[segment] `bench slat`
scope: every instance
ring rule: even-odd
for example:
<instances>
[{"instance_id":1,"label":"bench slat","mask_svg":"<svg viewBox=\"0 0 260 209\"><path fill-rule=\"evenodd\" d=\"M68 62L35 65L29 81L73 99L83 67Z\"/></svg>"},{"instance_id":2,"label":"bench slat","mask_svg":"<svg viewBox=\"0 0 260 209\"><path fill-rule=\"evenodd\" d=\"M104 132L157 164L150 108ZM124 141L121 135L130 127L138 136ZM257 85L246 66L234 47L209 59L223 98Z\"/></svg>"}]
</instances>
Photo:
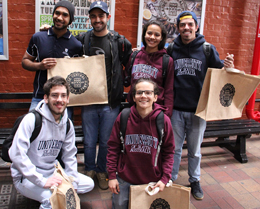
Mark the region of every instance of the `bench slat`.
<instances>
[{"instance_id":1,"label":"bench slat","mask_svg":"<svg viewBox=\"0 0 260 209\"><path fill-rule=\"evenodd\" d=\"M244 135L255 134L260 133L260 128L253 128L249 130L248 129L234 130L222 130L209 132L205 132L204 134L204 138L222 137L227 137L231 136Z\"/></svg>"},{"instance_id":2,"label":"bench slat","mask_svg":"<svg viewBox=\"0 0 260 209\"><path fill-rule=\"evenodd\" d=\"M225 126L224 125L226 126L235 125L233 124L238 125L246 125L257 124L259 123L253 120L250 120L246 119L244 120L225 120L215 121L211 121L207 122L207 127L221 126Z\"/></svg>"},{"instance_id":3,"label":"bench slat","mask_svg":"<svg viewBox=\"0 0 260 209\"><path fill-rule=\"evenodd\" d=\"M32 102L7 102L5 103L0 103L0 109L27 109L29 110L31 103Z\"/></svg>"},{"instance_id":4,"label":"bench slat","mask_svg":"<svg viewBox=\"0 0 260 209\"><path fill-rule=\"evenodd\" d=\"M204 134L204 138L218 138L214 141L211 140L203 141L202 146L216 146L224 147L231 151L236 159L242 163L247 163L246 148L246 138L250 138L251 134L255 134L260 133L260 123L257 122L251 119L235 120L231 119L229 120L211 121L207 122L206 130ZM0 102L0 109L29 109L31 101L22 102L18 100L18 102ZM13 99L32 99L32 92L22 92L20 93L0 93L0 99L4 100ZM76 144L78 148L78 152L80 153L84 152L83 143L83 139L84 135L81 126L75 126ZM0 130L0 147L3 143L4 139L8 136L11 131L11 128L4 128ZM129 107L129 103L126 101L127 93L124 93L121 102L121 110L126 107ZM229 136L237 136L237 140L229 140Z\"/></svg>"},{"instance_id":5,"label":"bench slat","mask_svg":"<svg viewBox=\"0 0 260 209\"><path fill-rule=\"evenodd\" d=\"M259 124L254 124L252 125L238 125L226 126L228 125L224 126L220 126L210 127L207 126L206 131L212 131L225 130L234 129L232 130L248 129L255 128L259 128Z\"/></svg>"},{"instance_id":6,"label":"bench slat","mask_svg":"<svg viewBox=\"0 0 260 209\"><path fill-rule=\"evenodd\" d=\"M32 99L32 97L33 93L31 92L21 92L19 93L0 93L0 99Z\"/></svg>"}]
</instances>

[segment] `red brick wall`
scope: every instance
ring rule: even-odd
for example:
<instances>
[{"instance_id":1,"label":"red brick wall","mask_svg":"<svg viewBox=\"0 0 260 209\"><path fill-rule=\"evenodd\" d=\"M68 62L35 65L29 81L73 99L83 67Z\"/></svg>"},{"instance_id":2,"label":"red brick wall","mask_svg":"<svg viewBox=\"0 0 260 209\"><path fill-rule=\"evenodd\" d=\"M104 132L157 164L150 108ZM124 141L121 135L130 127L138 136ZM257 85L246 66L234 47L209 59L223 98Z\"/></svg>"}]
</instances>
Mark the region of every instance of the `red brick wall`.
<instances>
[{"instance_id":1,"label":"red brick wall","mask_svg":"<svg viewBox=\"0 0 260 209\"><path fill-rule=\"evenodd\" d=\"M24 53L27 48L30 38L35 30L35 1L29 0L20 1L16 0L8 0L8 27L9 49L9 61L0 61L1 68L0 69L0 78L2 82L0 84L0 92L7 92L32 91L32 85L34 74L35 73L24 70L21 65L21 60Z\"/></svg>"},{"instance_id":2,"label":"red brick wall","mask_svg":"<svg viewBox=\"0 0 260 209\"><path fill-rule=\"evenodd\" d=\"M227 52L235 54L235 67L248 73L251 73L252 58L253 54L259 7L260 4L258 0L207 0L205 21L204 28L204 33L206 40L216 46L221 58L224 59ZM34 73L24 70L21 65L21 60L29 42L30 38L35 31L35 0L8 0L8 21L9 43L9 61L0 61L0 92L31 92L34 75ZM115 30L126 36L131 43L136 47L139 1L137 0L116 0L115 23ZM11 127L17 115L24 113L26 111L12 111L0 110L0 127ZM76 109L76 121L80 124L80 110ZM258 93L256 98L260 98L260 93ZM258 103L255 109L259 110Z\"/></svg>"},{"instance_id":3,"label":"red brick wall","mask_svg":"<svg viewBox=\"0 0 260 209\"><path fill-rule=\"evenodd\" d=\"M204 33L206 40L211 43L215 45L219 53L221 58L224 59L226 55L226 53L230 53L234 54L235 62L235 67L246 72L247 73L251 74L252 60L256 33L260 2L257 0L228 0L230 1L222 0L207 0L205 20ZM255 108L256 111L259 111L259 103L256 103ZM260 98L260 87L258 87L257 98ZM244 110L242 118L246 118L245 112Z\"/></svg>"},{"instance_id":4,"label":"red brick wall","mask_svg":"<svg viewBox=\"0 0 260 209\"><path fill-rule=\"evenodd\" d=\"M137 39L138 16L139 6L139 0L116 0L115 11L115 25L114 29L121 34L122 34L132 43L133 47L136 47Z\"/></svg>"}]
</instances>

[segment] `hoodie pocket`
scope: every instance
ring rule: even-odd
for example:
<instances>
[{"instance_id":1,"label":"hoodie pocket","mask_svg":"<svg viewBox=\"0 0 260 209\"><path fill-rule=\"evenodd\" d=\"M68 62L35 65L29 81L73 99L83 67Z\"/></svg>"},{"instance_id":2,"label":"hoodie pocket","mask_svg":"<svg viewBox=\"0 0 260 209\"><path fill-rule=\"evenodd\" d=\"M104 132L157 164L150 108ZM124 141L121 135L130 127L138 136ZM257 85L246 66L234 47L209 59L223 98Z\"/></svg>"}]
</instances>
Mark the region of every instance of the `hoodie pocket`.
<instances>
[{"instance_id":1,"label":"hoodie pocket","mask_svg":"<svg viewBox=\"0 0 260 209\"><path fill-rule=\"evenodd\" d=\"M125 169L125 154L122 154L119 159L118 166L118 172L123 172Z\"/></svg>"},{"instance_id":2,"label":"hoodie pocket","mask_svg":"<svg viewBox=\"0 0 260 209\"><path fill-rule=\"evenodd\" d=\"M160 170L158 166L155 167L153 167L153 170L154 174L157 178L161 178L162 174L161 168Z\"/></svg>"}]
</instances>

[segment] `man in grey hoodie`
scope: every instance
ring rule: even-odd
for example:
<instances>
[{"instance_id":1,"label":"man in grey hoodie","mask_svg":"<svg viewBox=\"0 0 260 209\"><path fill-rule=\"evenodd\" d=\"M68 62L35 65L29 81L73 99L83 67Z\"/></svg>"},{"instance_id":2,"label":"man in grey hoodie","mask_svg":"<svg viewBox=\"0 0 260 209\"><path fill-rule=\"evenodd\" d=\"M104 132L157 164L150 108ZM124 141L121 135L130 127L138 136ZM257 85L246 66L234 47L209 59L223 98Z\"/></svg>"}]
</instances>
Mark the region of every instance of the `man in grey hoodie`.
<instances>
[{"instance_id":1,"label":"man in grey hoodie","mask_svg":"<svg viewBox=\"0 0 260 209\"><path fill-rule=\"evenodd\" d=\"M42 126L39 134L34 141L30 143L30 138L35 127L35 114L29 112L22 120L17 130L11 147L9 151L9 156L12 161L11 170L11 174L13 178L13 183L16 188L22 195L40 202L41 204L40 208L51 208L50 200L51 194L50 187L59 185L62 183L61 178L53 176L55 168L54 166L57 162L56 158L62 149L62 160L65 165L64 171L68 176L72 176L74 179L73 185L75 190L80 194L88 192L92 190L94 186L93 180L89 177L77 172L77 161L76 157L77 149L75 146L75 134L73 124L68 118L66 108L69 101L69 88L65 79L59 76L57 76L48 80L43 87L44 91L44 99L39 103L35 109L42 117ZM67 132L67 123L70 123L70 127Z\"/></svg>"}]
</instances>

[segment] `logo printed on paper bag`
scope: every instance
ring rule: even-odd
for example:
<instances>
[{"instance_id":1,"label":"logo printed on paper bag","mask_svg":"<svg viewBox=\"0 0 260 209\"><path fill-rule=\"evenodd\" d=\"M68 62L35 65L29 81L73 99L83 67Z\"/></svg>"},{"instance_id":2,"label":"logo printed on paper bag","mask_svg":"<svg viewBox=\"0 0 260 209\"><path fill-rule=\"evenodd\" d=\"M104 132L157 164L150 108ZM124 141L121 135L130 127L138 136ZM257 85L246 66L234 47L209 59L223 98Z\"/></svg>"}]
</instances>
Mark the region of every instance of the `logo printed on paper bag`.
<instances>
[{"instance_id":1,"label":"logo printed on paper bag","mask_svg":"<svg viewBox=\"0 0 260 209\"><path fill-rule=\"evenodd\" d=\"M233 98L235 94L235 88L232 84L228 83L227 84L226 83L220 92L220 96L219 94L220 100L221 105L225 107L229 107L231 105Z\"/></svg>"},{"instance_id":2,"label":"logo printed on paper bag","mask_svg":"<svg viewBox=\"0 0 260 209\"><path fill-rule=\"evenodd\" d=\"M73 94L81 94L83 93L88 89L89 85L89 79L86 74L85 74L81 72L73 72L67 76L66 80L68 83L70 87L70 92Z\"/></svg>"},{"instance_id":3,"label":"logo printed on paper bag","mask_svg":"<svg viewBox=\"0 0 260 209\"><path fill-rule=\"evenodd\" d=\"M66 193L66 208L69 209L76 209L76 201L74 193L72 188L70 188Z\"/></svg>"},{"instance_id":4,"label":"logo printed on paper bag","mask_svg":"<svg viewBox=\"0 0 260 209\"><path fill-rule=\"evenodd\" d=\"M165 200L161 198L156 198L158 199L155 199L152 203L150 207L150 209L160 209L158 208L163 209L170 209L170 207L169 203Z\"/></svg>"}]
</instances>

